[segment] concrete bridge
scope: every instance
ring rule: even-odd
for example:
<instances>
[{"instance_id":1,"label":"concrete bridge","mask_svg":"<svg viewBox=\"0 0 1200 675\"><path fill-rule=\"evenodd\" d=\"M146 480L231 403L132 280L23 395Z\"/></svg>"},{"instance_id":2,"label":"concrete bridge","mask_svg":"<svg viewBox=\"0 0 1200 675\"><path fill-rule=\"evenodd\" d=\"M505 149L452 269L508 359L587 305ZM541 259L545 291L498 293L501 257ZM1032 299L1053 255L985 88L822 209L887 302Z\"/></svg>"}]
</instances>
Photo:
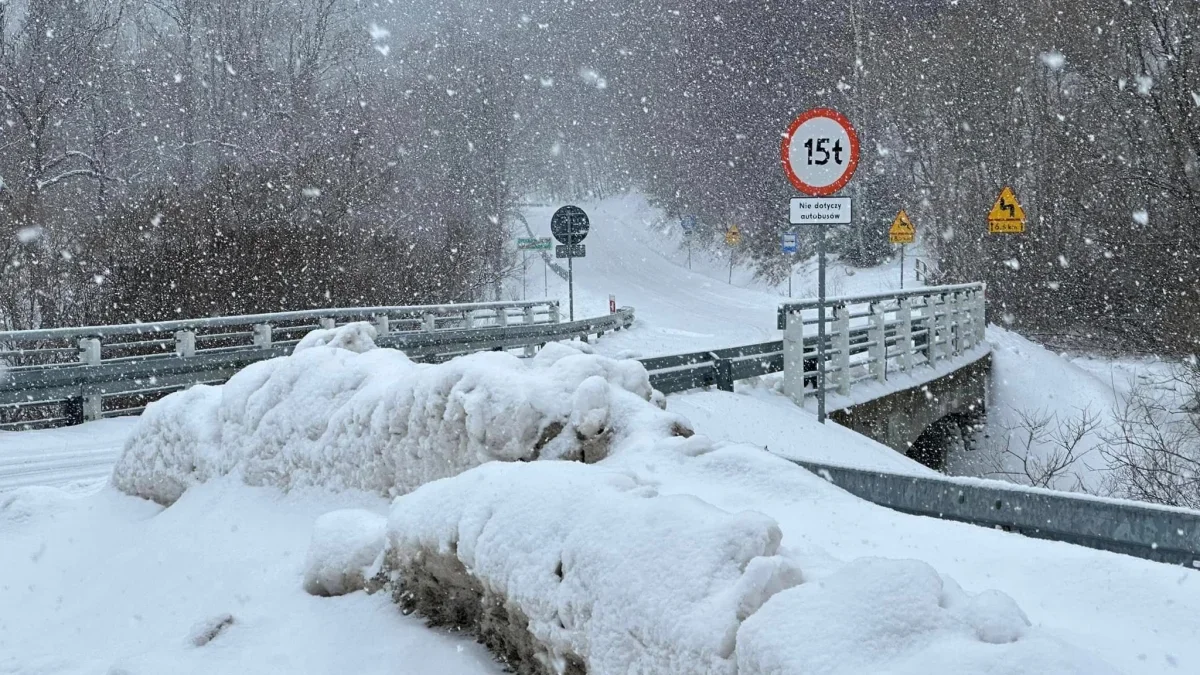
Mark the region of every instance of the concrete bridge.
<instances>
[{"instance_id":1,"label":"concrete bridge","mask_svg":"<svg viewBox=\"0 0 1200 675\"><path fill-rule=\"evenodd\" d=\"M938 470L943 466L948 442L979 421L986 412L990 349L984 338L985 295L982 283L928 288L892 294L836 298L826 301L830 310L826 328L826 392L831 419ZM817 391L817 302L809 300L785 305L779 311L779 324L784 333L784 391L802 406L809 406Z\"/></svg>"}]
</instances>

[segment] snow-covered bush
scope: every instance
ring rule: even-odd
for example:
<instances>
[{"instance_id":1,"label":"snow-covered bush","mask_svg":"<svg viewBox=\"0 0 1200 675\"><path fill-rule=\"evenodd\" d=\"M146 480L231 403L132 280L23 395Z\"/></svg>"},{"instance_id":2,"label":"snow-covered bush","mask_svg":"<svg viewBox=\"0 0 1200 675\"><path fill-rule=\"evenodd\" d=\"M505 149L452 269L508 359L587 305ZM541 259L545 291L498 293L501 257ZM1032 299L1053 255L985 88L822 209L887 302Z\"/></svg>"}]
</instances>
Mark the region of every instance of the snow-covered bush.
<instances>
[{"instance_id":1,"label":"snow-covered bush","mask_svg":"<svg viewBox=\"0 0 1200 675\"><path fill-rule=\"evenodd\" d=\"M237 471L248 484L287 487L311 485L335 489L361 489L389 495L403 494L430 480L451 476L488 461L558 458L597 461L628 431L652 429L661 434L690 434L682 421L651 404L653 392L642 364L586 354L562 344L549 344L530 360L499 352L474 354L436 365L414 363L397 350L373 348L370 326L354 324L308 336L293 355L250 365L221 386L196 386L149 405L113 473L113 482L120 490L170 505L191 485Z\"/></svg>"},{"instance_id":2,"label":"snow-covered bush","mask_svg":"<svg viewBox=\"0 0 1200 675\"><path fill-rule=\"evenodd\" d=\"M493 463L425 486L394 501L388 524L388 563L396 580L396 600L438 625L473 631L509 666L522 673L588 673L595 675L634 673L736 673L735 650L738 627L773 595L802 581L799 569L778 551L782 532L772 519L756 513L730 514L691 496L657 496L653 488L624 473L571 462L543 462L527 464Z\"/></svg>"},{"instance_id":3,"label":"snow-covered bush","mask_svg":"<svg viewBox=\"0 0 1200 675\"><path fill-rule=\"evenodd\" d=\"M869 559L856 560L828 577L777 594L743 624L737 635L737 662L739 675L854 675L885 672L894 675L1020 675L1030 673L1100 675L1114 671L1072 647L1037 632L1011 598L995 590L972 596L922 561Z\"/></svg>"}]
</instances>

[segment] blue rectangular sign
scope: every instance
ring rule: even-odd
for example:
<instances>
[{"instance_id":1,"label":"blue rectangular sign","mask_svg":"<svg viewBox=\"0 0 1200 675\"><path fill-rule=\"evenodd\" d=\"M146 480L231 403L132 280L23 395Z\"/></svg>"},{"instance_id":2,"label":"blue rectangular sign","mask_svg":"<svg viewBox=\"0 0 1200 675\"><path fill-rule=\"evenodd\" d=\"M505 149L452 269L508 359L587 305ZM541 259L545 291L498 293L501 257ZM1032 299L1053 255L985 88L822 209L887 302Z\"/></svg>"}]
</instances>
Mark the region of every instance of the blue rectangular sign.
<instances>
[{"instance_id":1,"label":"blue rectangular sign","mask_svg":"<svg viewBox=\"0 0 1200 675\"><path fill-rule=\"evenodd\" d=\"M781 248L783 253L790 254L794 254L798 252L798 235L793 232L786 232L782 234Z\"/></svg>"}]
</instances>

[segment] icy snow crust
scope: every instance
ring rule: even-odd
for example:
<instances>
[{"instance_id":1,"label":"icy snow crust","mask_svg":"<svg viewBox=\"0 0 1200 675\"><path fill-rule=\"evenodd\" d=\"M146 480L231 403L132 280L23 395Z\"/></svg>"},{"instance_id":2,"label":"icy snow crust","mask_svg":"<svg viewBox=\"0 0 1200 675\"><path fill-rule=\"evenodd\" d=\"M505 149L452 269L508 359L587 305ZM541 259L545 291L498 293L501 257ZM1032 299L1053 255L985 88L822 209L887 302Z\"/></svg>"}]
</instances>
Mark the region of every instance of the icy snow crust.
<instances>
[{"instance_id":1,"label":"icy snow crust","mask_svg":"<svg viewBox=\"0 0 1200 675\"><path fill-rule=\"evenodd\" d=\"M122 491L171 505L190 487L230 473L239 473L248 484L290 488L309 485L338 489L361 489L393 496L486 462L562 458L598 461L625 426L672 425L680 421L647 404L653 394L646 372L639 363L596 356L562 344L547 345L535 358L523 360L506 353L479 353L438 365L416 364L399 351L375 348L370 324L353 324L307 335L292 355L251 365L220 386L196 386L149 405L113 472L113 483Z\"/></svg>"}]
</instances>

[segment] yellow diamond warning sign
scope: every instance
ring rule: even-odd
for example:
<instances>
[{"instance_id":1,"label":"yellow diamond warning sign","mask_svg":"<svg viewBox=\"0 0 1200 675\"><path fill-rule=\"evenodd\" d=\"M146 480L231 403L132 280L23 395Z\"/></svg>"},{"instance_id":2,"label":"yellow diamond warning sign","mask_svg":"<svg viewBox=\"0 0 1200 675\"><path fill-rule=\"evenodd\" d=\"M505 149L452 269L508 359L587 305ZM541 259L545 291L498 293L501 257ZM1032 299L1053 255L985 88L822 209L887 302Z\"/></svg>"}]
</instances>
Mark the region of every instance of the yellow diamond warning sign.
<instances>
[{"instance_id":1,"label":"yellow diamond warning sign","mask_svg":"<svg viewBox=\"0 0 1200 675\"><path fill-rule=\"evenodd\" d=\"M889 239L891 244L912 244L915 240L915 228L905 211L901 210L893 222L889 230Z\"/></svg>"},{"instance_id":2,"label":"yellow diamond warning sign","mask_svg":"<svg viewBox=\"0 0 1200 675\"><path fill-rule=\"evenodd\" d=\"M741 238L740 230L737 225L731 225L725 233L725 241L728 246L736 246L740 244Z\"/></svg>"},{"instance_id":3,"label":"yellow diamond warning sign","mask_svg":"<svg viewBox=\"0 0 1200 675\"><path fill-rule=\"evenodd\" d=\"M1000 194L995 204L988 215L989 233L995 234L1000 233L1021 233L1025 232L1026 215L1013 190L1009 187L1005 187Z\"/></svg>"}]
</instances>

